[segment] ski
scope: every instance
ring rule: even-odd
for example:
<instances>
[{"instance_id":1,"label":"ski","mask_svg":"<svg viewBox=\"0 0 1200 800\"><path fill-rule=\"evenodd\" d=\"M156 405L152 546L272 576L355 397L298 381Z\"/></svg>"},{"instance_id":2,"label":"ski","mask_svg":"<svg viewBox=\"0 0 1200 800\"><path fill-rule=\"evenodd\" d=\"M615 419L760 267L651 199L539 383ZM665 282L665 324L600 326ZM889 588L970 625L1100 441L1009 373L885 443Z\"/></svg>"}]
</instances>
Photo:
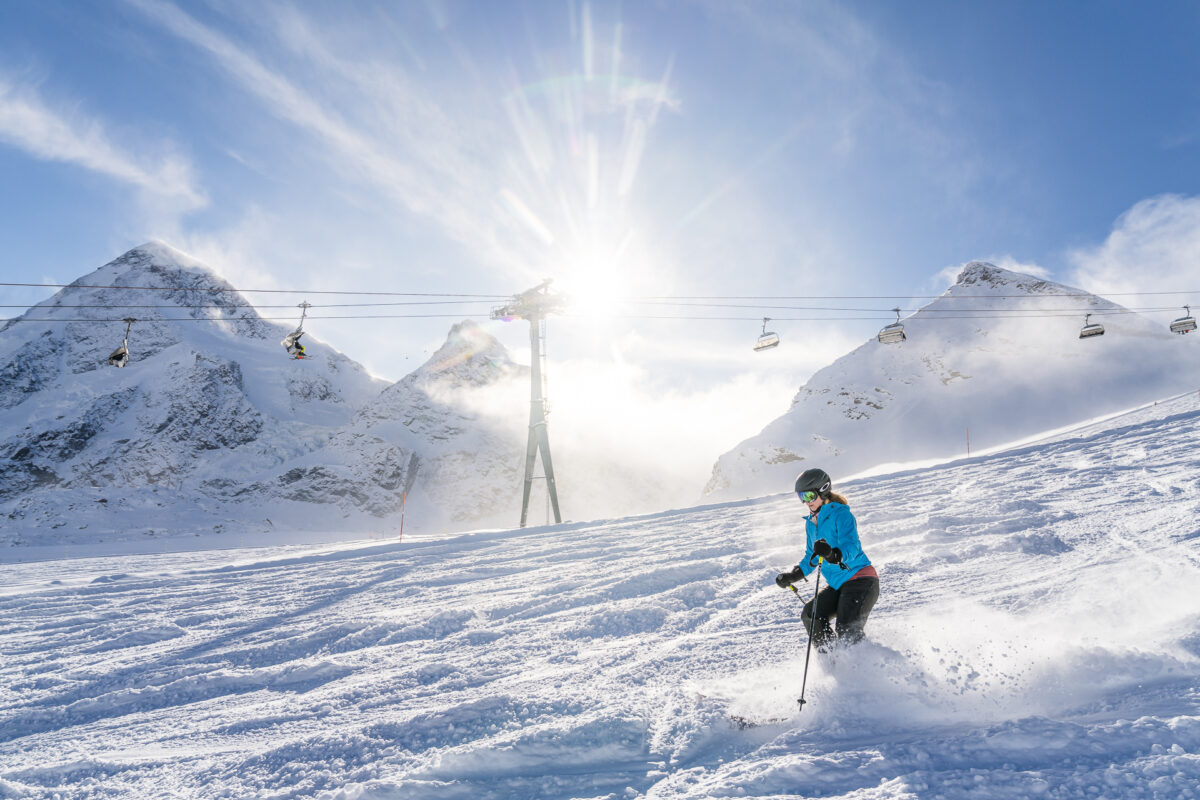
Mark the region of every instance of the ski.
<instances>
[{"instance_id":1,"label":"ski","mask_svg":"<svg viewBox=\"0 0 1200 800\"><path fill-rule=\"evenodd\" d=\"M730 724L738 730L745 730L784 723L788 721L786 718L770 718L763 720L756 720L740 715L729 715Z\"/></svg>"}]
</instances>

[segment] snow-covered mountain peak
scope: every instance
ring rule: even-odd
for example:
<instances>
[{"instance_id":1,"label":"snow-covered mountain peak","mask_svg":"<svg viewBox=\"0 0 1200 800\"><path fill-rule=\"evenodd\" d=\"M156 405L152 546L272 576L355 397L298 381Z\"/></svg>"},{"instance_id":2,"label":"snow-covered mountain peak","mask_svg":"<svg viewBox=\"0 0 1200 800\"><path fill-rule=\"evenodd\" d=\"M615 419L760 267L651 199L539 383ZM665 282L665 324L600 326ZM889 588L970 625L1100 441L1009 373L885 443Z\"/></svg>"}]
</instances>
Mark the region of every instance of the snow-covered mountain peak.
<instances>
[{"instance_id":1,"label":"snow-covered mountain peak","mask_svg":"<svg viewBox=\"0 0 1200 800\"><path fill-rule=\"evenodd\" d=\"M184 278L189 286L198 279L208 288L233 291L233 287L207 265L164 243L157 241L152 241L131 249L104 265L74 281L70 288L85 286L102 286L111 291L119 291L124 287L143 289L153 286L167 286L168 284L152 284L152 280Z\"/></svg>"},{"instance_id":2,"label":"snow-covered mountain peak","mask_svg":"<svg viewBox=\"0 0 1200 800\"><path fill-rule=\"evenodd\" d=\"M518 368L511 359L506 348L496 339L470 320L465 320L452 326L445 343L435 352L431 358L410 377L415 381L423 383L435 382L454 387L469 386L481 387L511 377Z\"/></svg>"},{"instance_id":3,"label":"snow-covered mountain peak","mask_svg":"<svg viewBox=\"0 0 1200 800\"><path fill-rule=\"evenodd\" d=\"M356 481L355 489L367 495L369 506L383 513L399 511L404 493L409 511L428 525L461 525L485 520L490 524L517 518L514 504L523 442L521 425L527 410L520 392L524 382L511 380L527 376L529 368L513 363L503 345L476 324L466 321L453 325L445 342L424 365L383 391L356 414L351 425L339 432L321 454L325 470L332 459L347 465L341 470Z\"/></svg>"},{"instance_id":4,"label":"snow-covered mountain peak","mask_svg":"<svg viewBox=\"0 0 1200 800\"><path fill-rule=\"evenodd\" d=\"M152 241L131 249L109 263L78 279L42 306L61 306L99 320L128 314L141 322L187 318L198 320L230 320L235 334L262 339L278 339L285 327L264 322L246 297L206 264L162 242ZM79 305L94 306L77 310Z\"/></svg>"},{"instance_id":5,"label":"snow-covered mountain peak","mask_svg":"<svg viewBox=\"0 0 1200 800\"><path fill-rule=\"evenodd\" d=\"M216 529L234 522L272 527L287 523L311 530L375 529L400 519L432 531L511 523L518 519L529 411L529 366L515 363L500 341L469 320L455 324L427 361L395 385L378 381L341 353L312 337L323 330L319 311L306 326L306 358L293 360L279 343L296 325L265 322L244 295L207 265L161 242L147 242L92 270L12 323L0 338L0 524L0 542L136 538L148 530ZM591 454L556 442L563 497L575 519L610 514L612 508L652 510L662 502L654 479L625 470L597 493L592 475L615 472L609 453ZM124 368L109 367L109 356L127 340L129 360Z\"/></svg>"},{"instance_id":6,"label":"snow-covered mountain peak","mask_svg":"<svg viewBox=\"0 0 1200 800\"><path fill-rule=\"evenodd\" d=\"M360 365L305 332L306 358L292 359L279 341L296 326L265 321L245 296L209 266L156 240L134 248L86 274L10 323L0 341L0 512L13 536L40 536L72 519L75 540L126 533L128 515L138 508L156 508L155 519L139 515L139 528L187 523L202 528L235 520L290 520L307 527L374 525L407 507L409 522L462 527L486 520L515 520L528 406L528 367L515 364L502 344L470 320L456 324L427 362L393 386L371 378ZM126 345L129 357L125 368L109 367L109 354Z\"/></svg>"},{"instance_id":7,"label":"snow-covered mountain peak","mask_svg":"<svg viewBox=\"0 0 1200 800\"><path fill-rule=\"evenodd\" d=\"M459 420L477 417L478 403L493 403L492 397L484 400L481 390L527 375L528 368L514 363L503 345L475 323L465 319L451 328L444 344L419 368L388 388L358 413L356 421L369 428L398 422L413 432L425 433L443 428L449 419ZM437 438L453 438L453 434L448 434Z\"/></svg>"},{"instance_id":8,"label":"snow-covered mountain peak","mask_svg":"<svg viewBox=\"0 0 1200 800\"><path fill-rule=\"evenodd\" d=\"M131 250L82 277L10 323L0 339L0 513L31 528L58 526L67 507L81 531L124 527L127 510L151 504L167 519L189 514L208 523L240 503L256 511L287 487L274 477L289 460L315 451L384 385L344 355L316 340L306 340L308 358L293 361L279 344L289 328L264 321L246 299L212 269L162 243L152 242ZM109 356L118 347L128 347L125 368L109 366ZM164 487L172 489L169 499L155 496Z\"/></svg>"},{"instance_id":9,"label":"snow-covered mountain peak","mask_svg":"<svg viewBox=\"0 0 1200 800\"><path fill-rule=\"evenodd\" d=\"M971 261L962 268L958 274L955 283L956 285L965 286L980 284L996 287L1019 283L1021 279L1029 276L998 267L988 262L980 261Z\"/></svg>"},{"instance_id":10,"label":"snow-covered mountain peak","mask_svg":"<svg viewBox=\"0 0 1200 800\"><path fill-rule=\"evenodd\" d=\"M160 240L154 239L135 247L116 259L111 263L143 261L148 261L163 267L170 267L197 270L208 273L213 273L212 269L203 262L184 252Z\"/></svg>"},{"instance_id":11,"label":"snow-covered mountain peak","mask_svg":"<svg viewBox=\"0 0 1200 800\"><path fill-rule=\"evenodd\" d=\"M720 458L705 493L722 499L786 490L797 472L814 465L843 476L891 463L948 458L972 448L990 447L1124 409L1190 388L1200 377L1191 340L1169 334L1165 325L1100 297L1060 283L975 261L963 267L954 286L904 320L906 341L886 345L873 338L817 372L797 393L788 412ZM1088 317L1105 328L1105 335L1081 340L1078 333Z\"/></svg>"},{"instance_id":12,"label":"snow-covered mountain peak","mask_svg":"<svg viewBox=\"0 0 1200 800\"><path fill-rule=\"evenodd\" d=\"M1047 295L1081 294L1080 290L1024 273L1008 270L983 261L972 261L965 265L958 274L954 285L943 296L1011 294Z\"/></svg>"}]
</instances>

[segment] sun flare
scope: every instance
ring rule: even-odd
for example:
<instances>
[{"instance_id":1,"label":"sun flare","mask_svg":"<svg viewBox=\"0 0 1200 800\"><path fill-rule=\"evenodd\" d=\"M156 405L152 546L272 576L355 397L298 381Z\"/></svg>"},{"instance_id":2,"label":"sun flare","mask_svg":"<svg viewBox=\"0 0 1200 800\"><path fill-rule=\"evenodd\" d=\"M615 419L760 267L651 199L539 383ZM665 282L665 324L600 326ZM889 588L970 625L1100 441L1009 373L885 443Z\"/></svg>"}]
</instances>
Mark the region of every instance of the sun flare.
<instances>
[{"instance_id":1,"label":"sun flare","mask_svg":"<svg viewBox=\"0 0 1200 800\"><path fill-rule=\"evenodd\" d=\"M570 313L589 319L604 319L620 312L624 307L622 298L628 294L628 290L621 279L617 270L599 265L593 268L581 270L563 279L558 287L567 298L567 307Z\"/></svg>"}]
</instances>

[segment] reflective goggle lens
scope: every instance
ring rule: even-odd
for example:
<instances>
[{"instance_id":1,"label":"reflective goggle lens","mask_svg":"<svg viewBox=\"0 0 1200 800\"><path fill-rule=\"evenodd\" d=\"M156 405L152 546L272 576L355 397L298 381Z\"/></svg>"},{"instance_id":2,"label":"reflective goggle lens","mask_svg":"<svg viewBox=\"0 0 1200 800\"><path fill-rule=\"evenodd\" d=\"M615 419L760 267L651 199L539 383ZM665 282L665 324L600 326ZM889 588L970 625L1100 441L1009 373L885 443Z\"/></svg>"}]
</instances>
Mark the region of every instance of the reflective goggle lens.
<instances>
[{"instance_id":1,"label":"reflective goggle lens","mask_svg":"<svg viewBox=\"0 0 1200 800\"><path fill-rule=\"evenodd\" d=\"M814 491L806 491L804 492L799 492L798 494L802 501L806 503L813 502L819 495Z\"/></svg>"}]
</instances>

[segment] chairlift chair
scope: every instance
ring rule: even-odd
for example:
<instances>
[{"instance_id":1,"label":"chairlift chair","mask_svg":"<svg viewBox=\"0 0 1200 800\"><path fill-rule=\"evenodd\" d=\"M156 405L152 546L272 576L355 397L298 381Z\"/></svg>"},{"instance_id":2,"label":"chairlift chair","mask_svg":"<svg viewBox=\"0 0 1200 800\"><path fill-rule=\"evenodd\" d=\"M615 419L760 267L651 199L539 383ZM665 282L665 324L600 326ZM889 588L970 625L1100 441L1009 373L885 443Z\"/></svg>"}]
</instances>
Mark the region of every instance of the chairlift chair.
<instances>
[{"instance_id":1,"label":"chairlift chair","mask_svg":"<svg viewBox=\"0 0 1200 800\"><path fill-rule=\"evenodd\" d=\"M1080 331L1079 338L1083 339L1095 336L1099 336L1104 334L1105 330L1102 324L1096 323L1089 323L1090 314L1085 315L1085 323Z\"/></svg>"},{"instance_id":2,"label":"chairlift chair","mask_svg":"<svg viewBox=\"0 0 1200 800\"><path fill-rule=\"evenodd\" d=\"M281 344L293 359L305 359L305 347L299 341L303 333L303 323L306 316L307 309L312 306L305 301L298 305L302 310L302 316L298 328L294 331L288 334L281 342Z\"/></svg>"},{"instance_id":3,"label":"chairlift chair","mask_svg":"<svg viewBox=\"0 0 1200 800\"><path fill-rule=\"evenodd\" d=\"M288 334L280 343L285 348L288 354L295 359L301 359L305 358L305 348L299 341L300 337L304 334L300 329Z\"/></svg>"},{"instance_id":4,"label":"chairlift chair","mask_svg":"<svg viewBox=\"0 0 1200 800\"><path fill-rule=\"evenodd\" d=\"M108 358L108 363L113 366L120 368L125 367L129 362L128 337L131 326L137 320L134 318L126 318L122 321L126 322L127 326L122 345L113 351L113 352Z\"/></svg>"},{"instance_id":5,"label":"chairlift chair","mask_svg":"<svg viewBox=\"0 0 1200 800\"><path fill-rule=\"evenodd\" d=\"M1184 306L1185 310L1185 316L1175 319L1170 325L1170 330L1172 333L1185 334L1197 329L1197 324L1196 320L1190 313L1190 306Z\"/></svg>"},{"instance_id":6,"label":"chairlift chair","mask_svg":"<svg viewBox=\"0 0 1200 800\"><path fill-rule=\"evenodd\" d=\"M877 338L879 342L884 344L895 343L906 341L906 335L904 327L900 320L900 308L894 308L897 318L896 322L889 324L879 331Z\"/></svg>"},{"instance_id":7,"label":"chairlift chair","mask_svg":"<svg viewBox=\"0 0 1200 800\"><path fill-rule=\"evenodd\" d=\"M779 335L774 332L767 332L766 325L770 320L770 318L763 318L763 328L762 333L753 346L754 352L761 352L775 347L779 345L781 340Z\"/></svg>"}]
</instances>

